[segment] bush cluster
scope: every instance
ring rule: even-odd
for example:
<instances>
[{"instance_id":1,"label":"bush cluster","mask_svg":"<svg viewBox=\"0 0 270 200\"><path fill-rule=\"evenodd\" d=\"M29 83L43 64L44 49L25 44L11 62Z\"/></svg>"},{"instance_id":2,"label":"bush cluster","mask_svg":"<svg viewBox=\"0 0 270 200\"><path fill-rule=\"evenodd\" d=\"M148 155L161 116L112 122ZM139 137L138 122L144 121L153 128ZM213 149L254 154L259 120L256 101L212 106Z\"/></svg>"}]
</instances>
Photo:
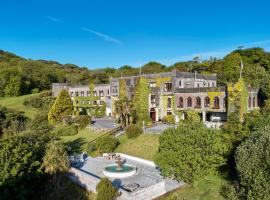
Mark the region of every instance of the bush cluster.
<instances>
[{"instance_id":1,"label":"bush cluster","mask_svg":"<svg viewBox=\"0 0 270 200\"><path fill-rule=\"evenodd\" d=\"M74 125L62 125L57 127L53 130L53 134L56 136L70 136L78 134L78 126Z\"/></svg>"},{"instance_id":2,"label":"bush cluster","mask_svg":"<svg viewBox=\"0 0 270 200\"><path fill-rule=\"evenodd\" d=\"M174 124L175 124L175 120L174 115L169 115L165 116L162 120L163 123Z\"/></svg>"},{"instance_id":3,"label":"bush cluster","mask_svg":"<svg viewBox=\"0 0 270 200\"><path fill-rule=\"evenodd\" d=\"M128 138L134 138L142 134L142 128L139 127L139 126L131 124L131 125L128 126L126 130L126 134Z\"/></svg>"},{"instance_id":4,"label":"bush cluster","mask_svg":"<svg viewBox=\"0 0 270 200\"><path fill-rule=\"evenodd\" d=\"M103 154L101 153L113 152L116 148L118 146L119 142L117 139L112 136L106 136L99 138L96 142L96 146L98 153Z\"/></svg>"},{"instance_id":5,"label":"bush cluster","mask_svg":"<svg viewBox=\"0 0 270 200\"><path fill-rule=\"evenodd\" d=\"M53 97L51 96L51 92L43 92L37 96L29 97L24 100L23 104L26 106L30 106L34 108L41 109L43 109L48 110L50 107L53 101Z\"/></svg>"},{"instance_id":6,"label":"bush cluster","mask_svg":"<svg viewBox=\"0 0 270 200\"><path fill-rule=\"evenodd\" d=\"M118 192L116 188L114 187L113 186L111 182L108 178L102 178L99 183L98 183L96 188L97 192L97 200L114 200L118 196Z\"/></svg>"}]
</instances>

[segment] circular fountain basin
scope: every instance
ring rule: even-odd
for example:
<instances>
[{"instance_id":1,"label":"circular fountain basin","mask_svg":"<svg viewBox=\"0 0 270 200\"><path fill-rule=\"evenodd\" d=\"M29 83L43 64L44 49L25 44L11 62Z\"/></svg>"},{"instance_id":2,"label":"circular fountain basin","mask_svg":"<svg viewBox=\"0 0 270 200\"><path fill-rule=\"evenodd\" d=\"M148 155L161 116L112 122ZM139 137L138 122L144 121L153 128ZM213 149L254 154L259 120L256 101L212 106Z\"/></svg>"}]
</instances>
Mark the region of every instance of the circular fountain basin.
<instances>
[{"instance_id":1,"label":"circular fountain basin","mask_svg":"<svg viewBox=\"0 0 270 200\"><path fill-rule=\"evenodd\" d=\"M123 178L127 177L132 176L135 174L136 174L136 167L133 166L128 164L123 164L120 169L117 164L112 164L107 166L106 166L103 171L103 174L108 177L115 178Z\"/></svg>"}]
</instances>

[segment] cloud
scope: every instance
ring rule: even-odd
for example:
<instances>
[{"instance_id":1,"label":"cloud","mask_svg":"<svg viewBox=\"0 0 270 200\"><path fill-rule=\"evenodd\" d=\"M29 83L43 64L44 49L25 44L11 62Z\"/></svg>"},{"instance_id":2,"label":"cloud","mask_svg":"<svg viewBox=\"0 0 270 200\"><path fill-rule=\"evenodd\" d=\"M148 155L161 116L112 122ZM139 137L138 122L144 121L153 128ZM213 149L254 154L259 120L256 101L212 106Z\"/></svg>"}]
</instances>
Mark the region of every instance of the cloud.
<instances>
[{"instance_id":1,"label":"cloud","mask_svg":"<svg viewBox=\"0 0 270 200\"><path fill-rule=\"evenodd\" d=\"M45 16L45 18L53 22L59 22L62 20L60 19L55 17L49 16Z\"/></svg>"},{"instance_id":2,"label":"cloud","mask_svg":"<svg viewBox=\"0 0 270 200\"><path fill-rule=\"evenodd\" d=\"M81 28L81 30L95 35L99 37L105 41L117 44L121 44L121 41L118 40L110 36L100 32L97 32L97 31L86 28Z\"/></svg>"}]
</instances>

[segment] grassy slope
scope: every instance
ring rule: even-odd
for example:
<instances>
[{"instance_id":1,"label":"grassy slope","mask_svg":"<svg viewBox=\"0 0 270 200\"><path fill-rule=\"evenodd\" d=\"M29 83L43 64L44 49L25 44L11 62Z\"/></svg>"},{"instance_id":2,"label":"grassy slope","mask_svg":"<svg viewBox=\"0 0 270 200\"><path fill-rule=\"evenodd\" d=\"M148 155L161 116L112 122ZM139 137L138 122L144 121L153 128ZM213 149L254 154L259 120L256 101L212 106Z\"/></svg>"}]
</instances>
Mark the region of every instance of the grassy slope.
<instances>
[{"instance_id":1,"label":"grassy slope","mask_svg":"<svg viewBox=\"0 0 270 200\"><path fill-rule=\"evenodd\" d=\"M16 97L1 97L0 100L0 105L5 106L5 107L15 109L19 111L23 111L27 117L32 118L33 118L38 111L37 109L31 107L25 106L23 105L24 99L32 96L36 96L39 94L29 94L31 95L27 95Z\"/></svg>"},{"instance_id":2,"label":"grassy slope","mask_svg":"<svg viewBox=\"0 0 270 200\"><path fill-rule=\"evenodd\" d=\"M102 132L98 133L94 132L87 128L86 128L82 130L79 130L79 132L77 135L71 136L63 136L61 139L62 142L66 145L67 145L71 146L74 151L79 152L86 152L87 144L89 142L93 140L103 134Z\"/></svg>"},{"instance_id":3,"label":"grassy slope","mask_svg":"<svg viewBox=\"0 0 270 200\"><path fill-rule=\"evenodd\" d=\"M159 136L154 134L143 134L136 138L130 139L129 139L125 136L120 136L119 138L120 144L115 151L116 152L121 153L125 153L131 155L140 157L145 159L152 160L154 159L154 156L158 149L159 140Z\"/></svg>"}]
</instances>

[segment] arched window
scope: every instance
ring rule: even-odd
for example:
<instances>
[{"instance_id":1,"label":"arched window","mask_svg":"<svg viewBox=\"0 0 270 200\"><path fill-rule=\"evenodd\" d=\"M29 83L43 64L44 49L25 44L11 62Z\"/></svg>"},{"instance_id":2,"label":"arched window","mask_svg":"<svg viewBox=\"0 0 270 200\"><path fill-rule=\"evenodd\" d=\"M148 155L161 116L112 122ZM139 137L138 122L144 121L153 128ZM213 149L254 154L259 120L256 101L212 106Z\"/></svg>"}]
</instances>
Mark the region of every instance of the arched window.
<instances>
[{"instance_id":1,"label":"arched window","mask_svg":"<svg viewBox=\"0 0 270 200\"><path fill-rule=\"evenodd\" d=\"M210 107L210 99L207 95L207 97L205 97L204 102L204 107Z\"/></svg>"},{"instance_id":2,"label":"arched window","mask_svg":"<svg viewBox=\"0 0 270 200\"><path fill-rule=\"evenodd\" d=\"M253 107L256 107L256 97L253 97Z\"/></svg>"},{"instance_id":3,"label":"arched window","mask_svg":"<svg viewBox=\"0 0 270 200\"><path fill-rule=\"evenodd\" d=\"M189 97L187 99L187 107L192 107L192 99L193 98Z\"/></svg>"},{"instance_id":4,"label":"arched window","mask_svg":"<svg viewBox=\"0 0 270 200\"><path fill-rule=\"evenodd\" d=\"M220 98L216 97L214 99L214 107L212 108L216 109L219 109L219 99Z\"/></svg>"},{"instance_id":5,"label":"arched window","mask_svg":"<svg viewBox=\"0 0 270 200\"><path fill-rule=\"evenodd\" d=\"M179 97L178 106L179 108L183 108L183 98L181 97Z\"/></svg>"},{"instance_id":6,"label":"arched window","mask_svg":"<svg viewBox=\"0 0 270 200\"><path fill-rule=\"evenodd\" d=\"M248 104L249 108L253 107L252 106L252 99L249 95Z\"/></svg>"},{"instance_id":7,"label":"arched window","mask_svg":"<svg viewBox=\"0 0 270 200\"><path fill-rule=\"evenodd\" d=\"M201 108L201 98L200 97L196 97L196 108Z\"/></svg>"},{"instance_id":8,"label":"arched window","mask_svg":"<svg viewBox=\"0 0 270 200\"><path fill-rule=\"evenodd\" d=\"M171 100L173 99L169 98L167 100L167 108L171 108L171 104L172 104Z\"/></svg>"}]
</instances>

